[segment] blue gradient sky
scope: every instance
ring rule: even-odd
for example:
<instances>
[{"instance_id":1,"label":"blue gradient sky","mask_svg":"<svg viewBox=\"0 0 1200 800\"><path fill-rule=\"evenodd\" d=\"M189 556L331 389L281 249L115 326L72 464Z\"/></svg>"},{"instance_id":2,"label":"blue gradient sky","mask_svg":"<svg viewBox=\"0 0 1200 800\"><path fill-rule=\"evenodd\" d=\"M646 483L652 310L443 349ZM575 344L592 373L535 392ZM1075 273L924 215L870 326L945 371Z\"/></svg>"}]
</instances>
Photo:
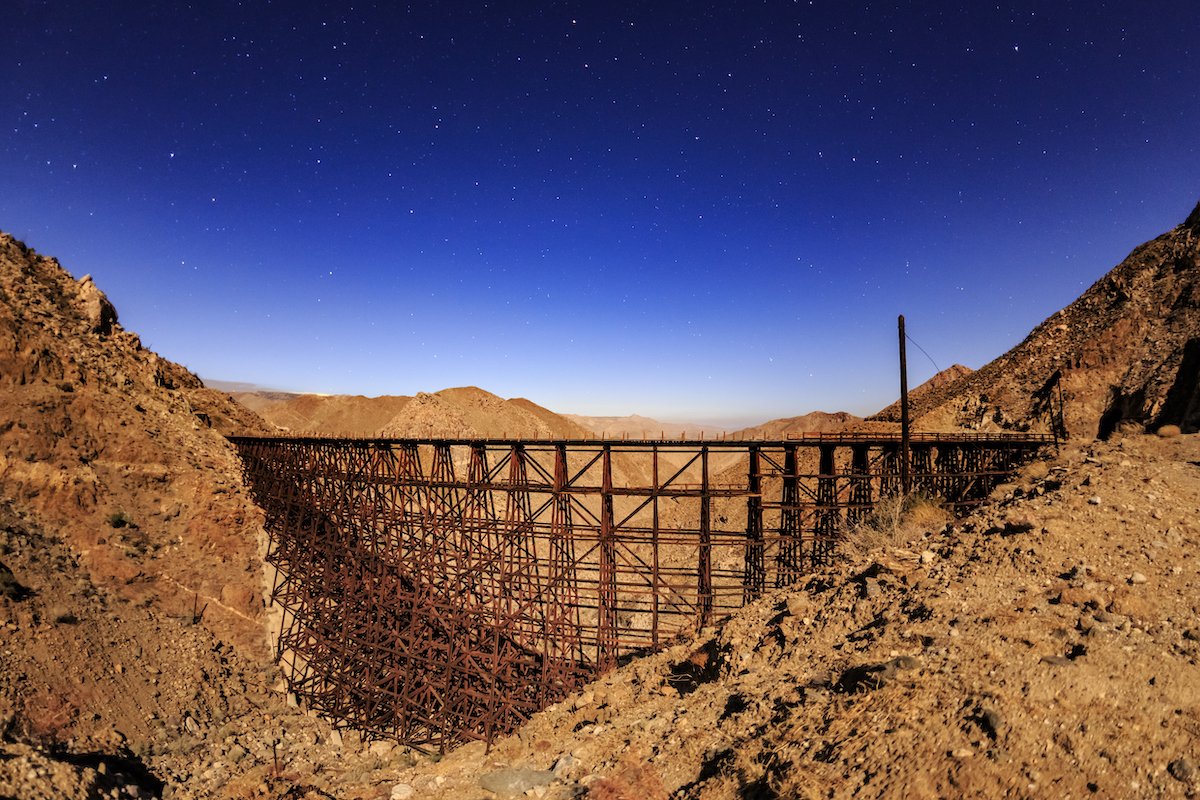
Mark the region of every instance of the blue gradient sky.
<instances>
[{"instance_id":1,"label":"blue gradient sky","mask_svg":"<svg viewBox=\"0 0 1200 800\"><path fill-rule=\"evenodd\" d=\"M871 413L896 396L895 317L904 312L912 335L940 366L985 364L1092 283L1138 244L1181 222L1200 196L1200 10L1194 2L856 3L657 4L543 3L309 4L288 2L8 3L0 62L0 227L59 260L77 276L90 271L146 345L204 376L303 391L400 395L469 383L567 412L755 422L820 409ZM910 381L920 383L935 367L914 351Z\"/></svg>"}]
</instances>

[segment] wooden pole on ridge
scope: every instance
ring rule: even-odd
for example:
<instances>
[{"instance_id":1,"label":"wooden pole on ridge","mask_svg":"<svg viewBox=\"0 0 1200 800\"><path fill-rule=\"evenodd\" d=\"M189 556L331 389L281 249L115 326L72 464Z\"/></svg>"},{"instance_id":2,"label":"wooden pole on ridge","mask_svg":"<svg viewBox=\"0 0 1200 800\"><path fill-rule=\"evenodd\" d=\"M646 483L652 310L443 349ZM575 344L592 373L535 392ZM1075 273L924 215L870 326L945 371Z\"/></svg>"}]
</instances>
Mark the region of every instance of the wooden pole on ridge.
<instances>
[{"instance_id":1,"label":"wooden pole on ridge","mask_svg":"<svg viewBox=\"0 0 1200 800\"><path fill-rule=\"evenodd\" d=\"M901 483L903 495L909 494L911 490L910 459L910 437L908 395L906 356L906 343L905 322L904 315L900 314L898 320L899 342L901 409L901 451L900 455Z\"/></svg>"}]
</instances>

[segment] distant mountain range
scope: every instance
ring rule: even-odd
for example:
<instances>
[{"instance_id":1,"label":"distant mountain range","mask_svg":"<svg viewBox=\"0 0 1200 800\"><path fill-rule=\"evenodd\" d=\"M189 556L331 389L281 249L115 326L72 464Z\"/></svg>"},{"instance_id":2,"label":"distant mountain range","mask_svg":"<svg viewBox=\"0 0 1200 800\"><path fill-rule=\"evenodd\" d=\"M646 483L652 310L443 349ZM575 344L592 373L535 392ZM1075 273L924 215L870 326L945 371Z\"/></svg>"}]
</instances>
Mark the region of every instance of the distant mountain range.
<instances>
[{"instance_id":1,"label":"distant mountain range","mask_svg":"<svg viewBox=\"0 0 1200 800\"><path fill-rule=\"evenodd\" d=\"M1122 425L1144 429L1172 422L1194 431L1200 422L1200 204L1182 225L1135 249L1128 258L1095 283L1080 298L1039 325L1022 343L976 372L957 363L910 391L910 415L916 428L926 430L978 430L1047 431L1057 428L1072 435L1105 436ZM474 386L408 397L293 394L260 389L232 391L237 400L279 428L330 435L411 437L458 436L657 438L737 436L778 439L802 433L895 426L901 416L898 400L865 420L845 412L814 412L733 431L716 426L661 421L634 414L622 417L558 414L523 398L505 400Z\"/></svg>"},{"instance_id":2,"label":"distant mountain range","mask_svg":"<svg viewBox=\"0 0 1200 800\"><path fill-rule=\"evenodd\" d=\"M714 438L722 435L759 438L781 438L799 433L836 430L862 419L845 412L818 412L769 422L737 431L704 424L665 422L638 415L616 417L558 414L524 398L504 399L477 387L461 387L410 396L378 396L298 394L266 390L230 392L233 398L274 426L293 433L309 433L332 436L400 438L453 437L558 438Z\"/></svg>"}]
</instances>

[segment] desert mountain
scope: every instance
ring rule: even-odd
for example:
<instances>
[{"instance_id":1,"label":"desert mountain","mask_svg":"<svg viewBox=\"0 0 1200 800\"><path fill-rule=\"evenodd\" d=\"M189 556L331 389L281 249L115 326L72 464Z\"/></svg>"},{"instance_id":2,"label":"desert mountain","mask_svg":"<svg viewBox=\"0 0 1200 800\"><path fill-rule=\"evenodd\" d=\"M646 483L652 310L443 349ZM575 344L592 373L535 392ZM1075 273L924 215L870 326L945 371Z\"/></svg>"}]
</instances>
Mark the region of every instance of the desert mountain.
<instances>
[{"instance_id":1,"label":"desert mountain","mask_svg":"<svg viewBox=\"0 0 1200 800\"><path fill-rule=\"evenodd\" d=\"M736 432L734 438L750 438L781 439L806 433L827 433L841 431L848 425L858 422L862 419L847 412L830 412L815 411L804 415L788 418L777 419Z\"/></svg>"},{"instance_id":2,"label":"desert mountain","mask_svg":"<svg viewBox=\"0 0 1200 800\"><path fill-rule=\"evenodd\" d=\"M235 399L277 427L293 433L312 433L321 435L396 438L444 437L591 438L592 434L581 426L524 398L503 399L478 387L458 387L431 393L419 393L415 396L366 396L296 394L257 391L233 393Z\"/></svg>"},{"instance_id":3,"label":"desert mountain","mask_svg":"<svg viewBox=\"0 0 1200 800\"><path fill-rule=\"evenodd\" d=\"M910 405L916 401L930 396L960 379L972 374L973 370L963 365L955 364L950 367L940 371L924 382L909 391ZM869 418L873 420L900 422L900 400L898 399Z\"/></svg>"},{"instance_id":4,"label":"desert mountain","mask_svg":"<svg viewBox=\"0 0 1200 800\"><path fill-rule=\"evenodd\" d=\"M328 436L360 437L377 435L379 430L397 415L413 399L406 396L381 396L300 394L264 391L231 393L235 400L258 414L266 421L278 428L291 433L315 433Z\"/></svg>"},{"instance_id":5,"label":"desert mountain","mask_svg":"<svg viewBox=\"0 0 1200 800\"><path fill-rule=\"evenodd\" d=\"M982 430L1049 430L1059 424L1073 436L1107 436L1119 426L1156 427L1173 422L1187 431L1200 428L1200 208L1199 204L1182 225L1140 246L1071 304L1037 326L1022 343L978 371L921 396L911 405L914 424L931 429L954 427ZM894 418L889 406L879 417Z\"/></svg>"},{"instance_id":6,"label":"desert mountain","mask_svg":"<svg viewBox=\"0 0 1200 800\"><path fill-rule=\"evenodd\" d=\"M359 395L295 395L285 392L233 392L234 399L273 425L290 433L309 433L331 437L377 437L398 439L429 437L496 437L570 439L587 439L591 434L586 429L522 397L504 399L474 386L462 386L431 393L420 392L414 397L401 396L363 397Z\"/></svg>"},{"instance_id":7,"label":"desert mountain","mask_svg":"<svg viewBox=\"0 0 1200 800\"><path fill-rule=\"evenodd\" d=\"M697 439L702 431L707 436L716 436L728 431L718 426L690 423L679 423L665 422L635 414L624 416L590 416L571 414L561 415L600 437L617 439L624 438L636 439L645 438L676 438L682 435Z\"/></svg>"},{"instance_id":8,"label":"desert mountain","mask_svg":"<svg viewBox=\"0 0 1200 800\"><path fill-rule=\"evenodd\" d=\"M523 398L505 400L476 387L449 388L436 393L419 393L392 419L380 429L378 435L388 438L453 437L564 438L587 438L587 432L579 426Z\"/></svg>"}]
</instances>

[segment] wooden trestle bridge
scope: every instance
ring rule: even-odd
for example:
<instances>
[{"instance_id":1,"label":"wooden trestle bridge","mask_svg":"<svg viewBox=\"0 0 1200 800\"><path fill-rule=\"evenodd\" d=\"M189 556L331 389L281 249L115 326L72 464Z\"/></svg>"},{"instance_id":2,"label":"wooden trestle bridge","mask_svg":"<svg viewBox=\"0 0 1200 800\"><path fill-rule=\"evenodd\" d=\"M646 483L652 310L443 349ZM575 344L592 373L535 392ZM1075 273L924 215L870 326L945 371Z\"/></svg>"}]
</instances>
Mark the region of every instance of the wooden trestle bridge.
<instances>
[{"instance_id":1,"label":"wooden trestle bridge","mask_svg":"<svg viewBox=\"0 0 1200 800\"><path fill-rule=\"evenodd\" d=\"M899 493L904 471L913 488L960 509L973 506L1052 439L1034 435L912 435L906 460L899 435L830 435L781 440L376 440L234 437L249 485L266 515L270 562L276 569L272 598L284 611L277 647L292 689L318 712L362 731L419 747L443 748L472 738L492 739L632 655L653 651L738 609L770 589L791 585L835 555L839 534L870 513L875 501Z\"/></svg>"}]
</instances>

